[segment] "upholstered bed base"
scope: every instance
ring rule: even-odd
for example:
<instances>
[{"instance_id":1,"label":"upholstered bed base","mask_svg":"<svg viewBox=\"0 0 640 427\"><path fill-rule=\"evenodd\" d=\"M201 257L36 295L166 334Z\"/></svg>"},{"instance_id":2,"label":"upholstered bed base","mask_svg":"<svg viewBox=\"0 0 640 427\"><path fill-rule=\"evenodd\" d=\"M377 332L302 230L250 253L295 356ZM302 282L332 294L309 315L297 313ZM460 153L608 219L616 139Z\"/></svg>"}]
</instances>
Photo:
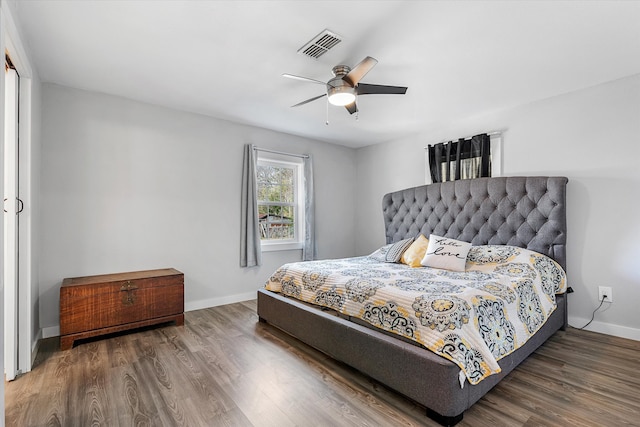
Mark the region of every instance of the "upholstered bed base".
<instances>
[{"instance_id":1,"label":"upholstered bed base","mask_svg":"<svg viewBox=\"0 0 640 427\"><path fill-rule=\"evenodd\" d=\"M462 419L462 413L478 400L554 333L565 326L566 295L558 295L558 308L537 334L515 352L499 361L502 372L487 378L476 385L470 385L467 381L462 389L459 382L460 368L452 362L428 350L350 321L331 313L282 295L262 289L258 291L258 313L261 321L266 322L330 356L355 368L426 407L428 415L445 425L452 425Z\"/></svg>"},{"instance_id":2,"label":"upholstered bed base","mask_svg":"<svg viewBox=\"0 0 640 427\"><path fill-rule=\"evenodd\" d=\"M261 321L267 322L336 359L345 363L425 406L428 415L445 425L453 425L462 419L462 413L478 400L553 334L567 325L567 295L557 295L558 307L543 326L525 345L499 361L502 371L485 379L475 386L466 382L462 389L459 380L459 366L423 348L285 296L262 289L258 293L258 314ZM563 177L505 177L457 181L416 187L388 194L383 197L383 206L387 243L396 242L407 237L435 234L471 242L475 245L513 245L533 250L551 257L566 269L566 223L565 190L567 179Z\"/></svg>"}]
</instances>

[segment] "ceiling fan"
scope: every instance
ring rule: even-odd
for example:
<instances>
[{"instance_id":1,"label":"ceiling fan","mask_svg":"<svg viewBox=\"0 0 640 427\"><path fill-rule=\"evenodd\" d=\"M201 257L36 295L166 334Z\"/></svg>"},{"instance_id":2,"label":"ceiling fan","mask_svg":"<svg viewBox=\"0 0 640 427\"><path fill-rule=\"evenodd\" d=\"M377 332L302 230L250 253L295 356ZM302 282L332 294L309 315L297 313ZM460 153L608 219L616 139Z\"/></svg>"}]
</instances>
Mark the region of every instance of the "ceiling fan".
<instances>
[{"instance_id":1,"label":"ceiling fan","mask_svg":"<svg viewBox=\"0 0 640 427\"><path fill-rule=\"evenodd\" d=\"M329 103L339 106L344 106L350 114L355 114L358 110L356 103L356 95L383 94L405 94L408 87L380 85L360 83L360 81L378 62L377 60L368 56L352 69L348 66L344 65L336 65L332 70L334 77L326 83L318 80L284 73L283 77L324 85L326 86L326 93L306 100L292 106L297 107L327 96Z\"/></svg>"}]
</instances>

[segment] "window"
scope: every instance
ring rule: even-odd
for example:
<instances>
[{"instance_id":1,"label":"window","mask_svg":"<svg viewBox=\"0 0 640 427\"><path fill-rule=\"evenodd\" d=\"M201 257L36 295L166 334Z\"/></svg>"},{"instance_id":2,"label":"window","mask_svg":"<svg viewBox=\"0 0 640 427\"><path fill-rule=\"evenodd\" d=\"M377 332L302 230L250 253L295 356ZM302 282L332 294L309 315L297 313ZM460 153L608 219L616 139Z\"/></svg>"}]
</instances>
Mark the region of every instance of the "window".
<instances>
[{"instance_id":1,"label":"window","mask_svg":"<svg viewBox=\"0 0 640 427\"><path fill-rule=\"evenodd\" d=\"M470 138L462 138L457 141L450 141L446 143L440 143L426 147L426 183L443 182L460 179L471 179L480 177L501 176L502 168L501 154L502 150L502 141L500 133L495 132L491 134L480 134Z\"/></svg>"},{"instance_id":2,"label":"window","mask_svg":"<svg viewBox=\"0 0 640 427\"><path fill-rule=\"evenodd\" d=\"M298 249L302 248L304 216L304 198L302 180L302 163L272 159L259 156L257 163L257 195L260 238L263 251Z\"/></svg>"}]
</instances>

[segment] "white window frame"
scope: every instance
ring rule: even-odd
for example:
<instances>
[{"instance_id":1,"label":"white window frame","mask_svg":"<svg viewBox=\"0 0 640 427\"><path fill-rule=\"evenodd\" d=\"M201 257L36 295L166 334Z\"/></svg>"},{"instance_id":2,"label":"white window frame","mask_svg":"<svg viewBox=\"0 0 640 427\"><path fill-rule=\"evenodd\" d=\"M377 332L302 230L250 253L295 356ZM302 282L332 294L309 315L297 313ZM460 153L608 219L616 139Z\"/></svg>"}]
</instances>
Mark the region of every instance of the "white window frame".
<instances>
[{"instance_id":1,"label":"white window frame","mask_svg":"<svg viewBox=\"0 0 640 427\"><path fill-rule=\"evenodd\" d=\"M282 156L270 153L266 154L258 153L257 163L258 167L263 166L285 167L294 169L295 216L294 223L294 239L280 240L261 240L261 248L262 252L293 250L302 249L304 244L304 225L305 221L304 212L305 195L304 191L303 174L303 166L302 159L297 160L287 156ZM259 199L257 204L260 205Z\"/></svg>"}]
</instances>

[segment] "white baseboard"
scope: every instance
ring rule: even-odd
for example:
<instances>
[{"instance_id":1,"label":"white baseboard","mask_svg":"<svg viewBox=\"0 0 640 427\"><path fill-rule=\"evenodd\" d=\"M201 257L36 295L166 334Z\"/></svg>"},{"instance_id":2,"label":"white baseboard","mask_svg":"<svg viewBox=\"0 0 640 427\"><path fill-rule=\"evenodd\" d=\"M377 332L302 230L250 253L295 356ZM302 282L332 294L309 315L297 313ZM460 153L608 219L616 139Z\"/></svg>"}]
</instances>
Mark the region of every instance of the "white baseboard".
<instances>
[{"instance_id":1,"label":"white baseboard","mask_svg":"<svg viewBox=\"0 0 640 427\"><path fill-rule=\"evenodd\" d=\"M43 337L43 333L42 329L39 329L37 334L34 338L32 343L31 362L31 367L33 367L39 348L41 340Z\"/></svg>"},{"instance_id":2,"label":"white baseboard","mask_svg":"<svg viewBox=\"0 0 640 427\"><path fill-rule=\"evenodd\" d=\"M213 307L218 306L240 302L256 299L257 297L257 291L253 291L247 293L231 295L223 297L201 300L185 303L185 311L191 311Z\"/></svg>"},{"instance_id":3,"label":"white baseboard","mask_svg":"<svg viewBox=\"0 0 640 427\"><path fill-rule=\"evenodd\" d=\"M633 328L597 321L595 320L584 329L586 330L629 339L640 341L640 329ZM568 320L570 325L577 328L581 328L588 323L589 319L570 316Z\"/></svg>"},{"instance_id":4,"label":"white baseboard","mask_svg":"<svg viewBox=\"0 0 640 427\"><path fill-rule=\"evenodd\" d=\"M223 305L257 299L257 291L253 291L246 293L233 295L222 297L196 301L185 303L185 312ZM55 337L60 335L60 329L59 325L47 327L41 329L42 338L46 338Z\"/></svg>"},{"instance_id":5,"label":"white baseboard","mask_svg":"<svg viewBox=\"0 0 640 427\"><path fill-rule=\"evenodd\" d=\"M32 352L35 352L35 350L39 345L40 340L43 338L43 330L41 329L39 329L37 334L34 338L32 344Z\"/></svg>"},{"instance_id":6,"label":"white baseboard","mask_svg":"<svg viewBox=\"0 0 640 427\"><path fill-rule=\"evenodd\" d=\"M59 325L54 325L56 326L53 326L42 328L42 338L44 339L59 336L60 334L60 329Z\"/></svg>"}]
</instances>

